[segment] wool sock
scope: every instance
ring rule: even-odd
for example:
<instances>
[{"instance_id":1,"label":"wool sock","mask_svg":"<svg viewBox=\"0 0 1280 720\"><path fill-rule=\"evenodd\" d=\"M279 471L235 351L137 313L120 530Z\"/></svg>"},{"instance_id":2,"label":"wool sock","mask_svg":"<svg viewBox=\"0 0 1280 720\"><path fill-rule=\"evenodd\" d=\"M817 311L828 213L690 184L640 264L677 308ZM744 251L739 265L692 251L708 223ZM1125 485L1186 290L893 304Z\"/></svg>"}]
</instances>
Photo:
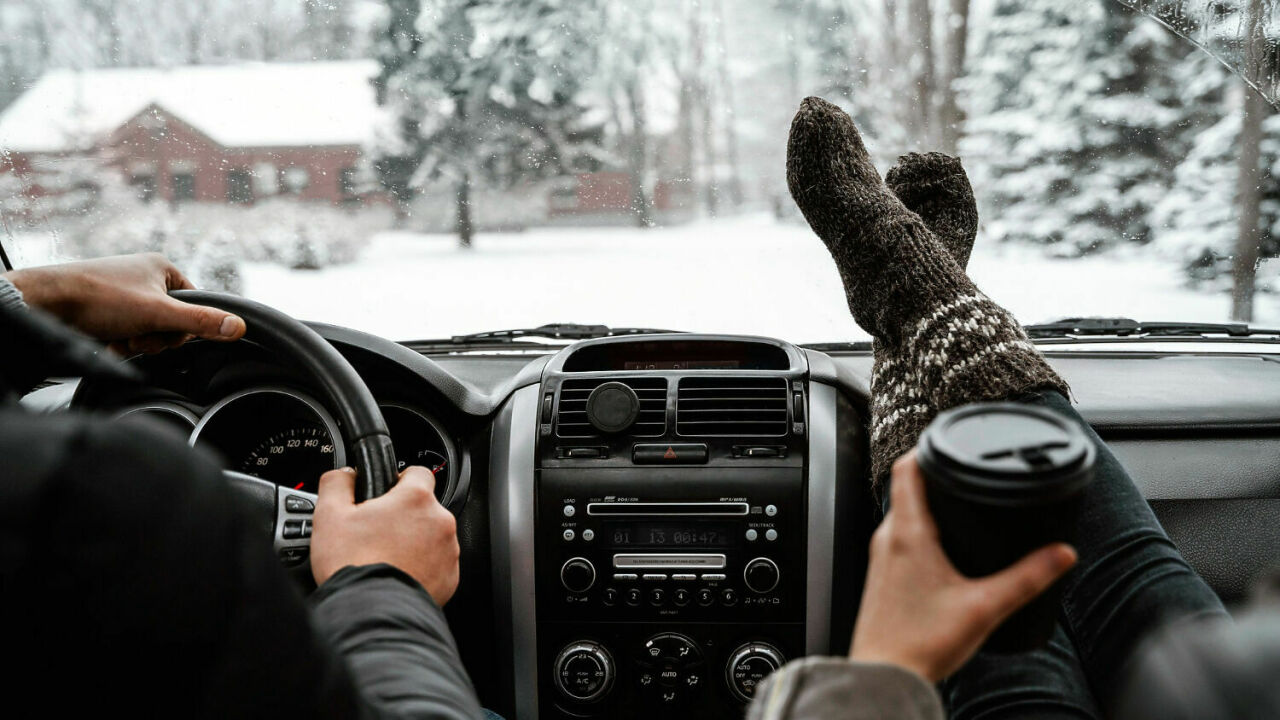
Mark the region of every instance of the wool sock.
<instances>
[{"instance_id":1,"label":"wool sock","mask_svg":"<svg viewBox=\"0 0 1280 720\"><path fill-rule=\"evenodd\" d=\"M901 360L897 369L882 367L884 393L897 378L927 403L914 403L904 390L901 398L890 397L883 423L891 420L896 410L925 404L924 412L939 411L971 402L1008 399L1032 390L1051 388L1067 393L1067 384L1051 369L1011 315L982 294L966 275L955 255L881 180L850 117L837 107L813 96L803 101L792 123L788 144L787 179L791 194L814 232L823 240L836 263L854 320ZM905 438L882 439L880 456L872 464L883 469L895 459L887 447L910 447Z\"/></svg>"},{"instance_id":2,"label":"wool sock","mask_svg":"<svg viewBox=\"0 0 1280 720\"><path fill-rule=\"evenodd\" d=\"M935 152L906 154L885 174L885 183L907 209L918 214L925 225L943 245L962 269L967 263L976 233L978 220L975 201L969 180L958 158ZM904 357L900 347L875 339L873 345L871 428L872 486L879 489L887 478L893 461L916 443L920 434L938 413L914 377L909 358Z\"/></svg>"}]
</instances>

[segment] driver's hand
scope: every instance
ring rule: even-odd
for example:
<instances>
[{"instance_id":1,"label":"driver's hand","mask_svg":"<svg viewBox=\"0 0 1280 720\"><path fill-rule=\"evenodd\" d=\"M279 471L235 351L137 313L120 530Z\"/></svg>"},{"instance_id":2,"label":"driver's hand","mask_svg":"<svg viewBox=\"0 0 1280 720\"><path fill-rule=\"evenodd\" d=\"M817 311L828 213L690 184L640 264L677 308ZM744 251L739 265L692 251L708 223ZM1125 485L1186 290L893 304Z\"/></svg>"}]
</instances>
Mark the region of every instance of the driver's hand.
<instances>
[{"instance_id":1,"label":"driver's hand","mask_svg":"<svg viewBox=\"0 0 1280 720\"><path fill-rule=\"evenodd\" d=\"M961 668L1003 620L1045 590L1076 563L1076 552L1062 542L1040 548L1005 570L983 578L971 579L958 572L947 559L927 504L923 478L913 452L899 459L892 469L891 510L873 536L865 588L856 624L850 656L853 660L894 664L915 672L934 684Z\"/></svg>"},{"instance_id":2,"label":"driver's hand","mask_svg":"<svg viewBox=\"0 0 1280 720\"><path fill-rule=\"evenodd\" d=\"M179 345L194 336L214 340L237 340L245 333L245 323L241 318L220 309L183 303L168 296L169 290L194 289L194 285L164 256L152 253L110 257L16 270L4 275L22 292L27 304L50 313L69 325L110 345L116 350L129 353L154 352Z\"/></svg>"},{"instance_id":3,"label":"driver's hand","mask_svg":"<svg viewBox=\"0 0 1280 720\"><path fill-rule=\"evenodd\" d=\"M311 544L312 572L317 584L322 584L342 567L386 563L400 569L418 581L441 607L454 595L459 579L459 547L454 516L438 502L434 494L434 477L431 471L421 466L410 466L401 473L399 481L384 495L359 504L355 503L355 472L348 467L332 471L321 476Z\"/></svg>"}]
</instances>

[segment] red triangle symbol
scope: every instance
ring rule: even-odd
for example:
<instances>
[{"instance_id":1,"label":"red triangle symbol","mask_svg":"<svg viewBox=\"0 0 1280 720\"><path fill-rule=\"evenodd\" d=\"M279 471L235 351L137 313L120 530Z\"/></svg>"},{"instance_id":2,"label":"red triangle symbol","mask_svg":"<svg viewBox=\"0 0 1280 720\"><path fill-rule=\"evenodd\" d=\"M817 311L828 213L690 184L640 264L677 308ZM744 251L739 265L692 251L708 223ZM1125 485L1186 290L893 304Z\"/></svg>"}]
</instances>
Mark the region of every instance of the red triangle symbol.
<instances>
[{"instance_id":1,"label":"red triangle symbol","mask_svg":"<svg viewBox=\"0 0 1280 720\"><path fill-rule=\"evenodd\" d=\"M669 446L664 454L664 459L669 460L673 460L677 458L677 456L673 448Z\"/></svg>"}]
</instances>

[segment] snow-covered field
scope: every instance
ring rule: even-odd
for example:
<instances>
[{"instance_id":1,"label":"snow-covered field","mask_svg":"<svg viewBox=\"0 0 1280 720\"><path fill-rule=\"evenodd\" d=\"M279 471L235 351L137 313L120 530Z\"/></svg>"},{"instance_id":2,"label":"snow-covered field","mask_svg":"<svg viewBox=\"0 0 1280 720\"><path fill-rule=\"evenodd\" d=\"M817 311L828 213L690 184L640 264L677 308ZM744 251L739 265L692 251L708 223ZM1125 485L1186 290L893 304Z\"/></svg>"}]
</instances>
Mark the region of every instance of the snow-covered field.
<instances>
[{"instance_id":1,"label":"snow-covered field","mask_svg":"<svg viewBox=\"0 0 1280 720\"><path fill-rule=\"evenodd\" d=\"M295 315L357 328L395 339L432 338L491 329L525 327L552 322L572 322L776 336L799 343L866 339L848 314L838 276L824 247L806 227L778 223L766 215L753 215L645 231L629 228L544 228L520 233L479 235L472 250L459 250L452 236L391 232L377 235L355 263L317 271L292 271L276 265L251 263L244 268L247 295ZM1227 295L1185 289L1177 266L1129 251L1094 258L1050 260L1037 248L989 245L980 240L970 265L971 275L987 293L1027 323L1075 315L1122 315L1145 320L1226 321L1230 309ZM1280 324L1280 300L1261 294L1256 301L1255 324Z\"/></svg>"},{"instance_id":2,"label":"snow-covered field","mask_svg":"<svg viewBox=\"0 0 1280 720\"><path fill-rule=\"evenodd\" d=\"M565 322L766 335L802 343L867 339L847 312L839 277L824 247L805 226L777 223L770 215L756 214L644 231L632 228L543 228L517 233L481 233L470 250L460 250L453 235L386 232L376 235L354 263L312 271L294 271L274 263L244 263L245 294L303 319L320 320L402 340ZM1121 315L1144 320L1226 321L1229 313L1228 295L1188 289L1178 266L1131 247L1084 259L1050 259L1039 248L988 243L980 237L969 268L978 285L1027 323L1080 315ZM20 266L48 262L57 251L46 235L26 236L14 259ZM1280 326L1280 298L1260 293L1255 302L1255 325Z\"/></svg>"}]
</instances>

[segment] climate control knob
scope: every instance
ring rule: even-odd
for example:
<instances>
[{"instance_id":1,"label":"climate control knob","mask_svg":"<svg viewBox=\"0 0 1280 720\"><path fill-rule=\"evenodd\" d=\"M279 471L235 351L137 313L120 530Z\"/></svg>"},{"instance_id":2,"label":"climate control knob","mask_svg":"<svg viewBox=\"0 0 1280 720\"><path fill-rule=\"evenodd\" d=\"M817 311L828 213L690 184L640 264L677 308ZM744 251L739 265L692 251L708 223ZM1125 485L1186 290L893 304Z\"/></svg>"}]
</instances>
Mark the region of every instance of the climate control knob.
<instances>
[{"instance_id":1,"label":"climate control knob","mask_svg":"<svg viewBox=\"0 0 1280 720\"><path fill-rule=\"evenodd\" d=\"M741 646L732 653L726 667L726 681L733 694L743 702L750 702L756 689L761 681L785 663L785 658L779 650L771 645L760 642L753 642Z\"/></svg>"},{"instance_id":2,"label":"climate control knob","mask_svg":"<svg viewBox=\"0 0 1280 720\"><path fill-rule=\"evenodd\" d=\"M565 562L562 567L560 575L563 586L568 590L575 593L585 592L592 587L596 579L596 572L591 562L581 557L575 557Z\"/></svg>"},{"instance_id":3,"label":"climate control knob","mask_svg":"<svg viewBox=\"0 0 1280 720\"><path fill-rule=\"evenodd\" d=\"M579 702L591 702L599 699L609 692L614 682L615 674L613 659L607 649L597 643L586 641L579 641L566 646L554 660L553 679L558 690L568 699Z\"/></svg>"},{"instance_id":4,"label":"climate control knob","mask_svg":"<svg viewBox=\"0 0 1280 720\"><path fill-rule=\"evenodd\" d=\"M766 593L772 590L779 584L780 572L776 564L768 558L759 557L750 561L744 569L744 581L748 588L757 593Z\"/></svg>"}]
</instances>

